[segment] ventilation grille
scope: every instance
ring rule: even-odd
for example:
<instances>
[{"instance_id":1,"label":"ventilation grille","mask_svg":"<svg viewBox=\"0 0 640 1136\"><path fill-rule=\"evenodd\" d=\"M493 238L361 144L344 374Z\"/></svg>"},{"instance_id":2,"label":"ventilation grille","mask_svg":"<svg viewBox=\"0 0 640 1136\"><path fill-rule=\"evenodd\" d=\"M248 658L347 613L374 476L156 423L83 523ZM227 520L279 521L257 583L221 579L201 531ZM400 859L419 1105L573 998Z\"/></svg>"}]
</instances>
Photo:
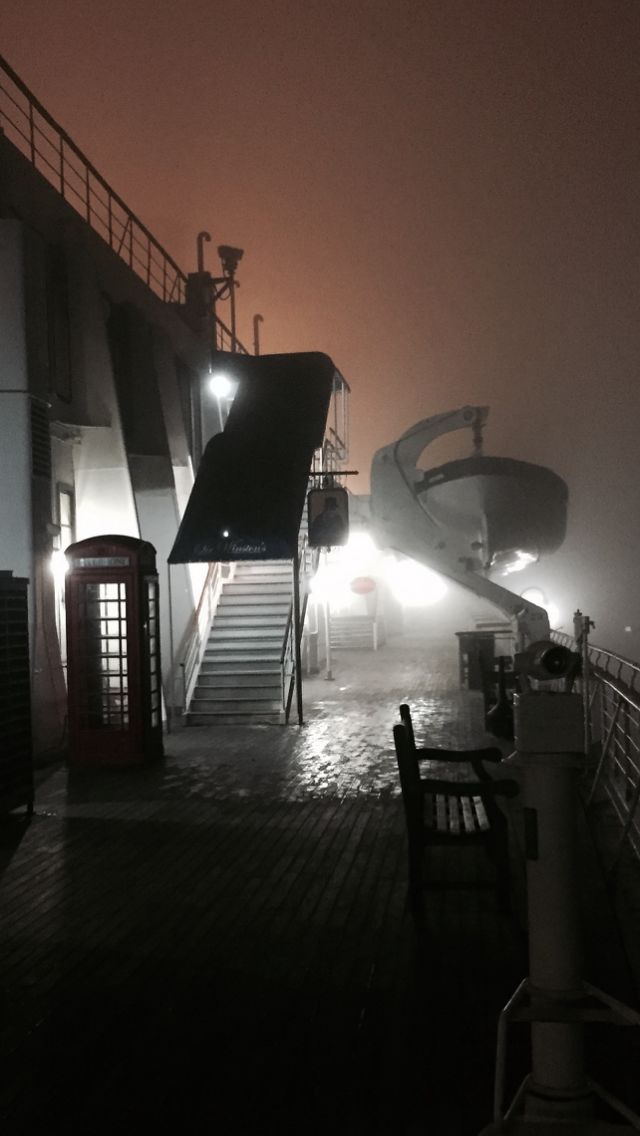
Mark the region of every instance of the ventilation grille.
<instances>
[{"instance_id":1,"label":"ventilation grille","mask_svg":"<svg viewBox=\"0 0 640 1136\"><path fill-rule=\"evenodd\" d=\"M28 635L28 615L26 581L12 579L10 572L0 572L0 732L2 739L0 750L0 811L28 802L33 796L31 742L30 678Z\"/></svg>"},{"instance_id":2,"label":"ventilation grille","mask_svg":"<svg viewBox=\"0 0 640 1136\"><path fill-rule=\"evenodd\" d=\"M49 424L47 407L39 402L31 401L31 431L32 471L33 475L51 480L51 450Z\"/></svg>"}]
</instances>

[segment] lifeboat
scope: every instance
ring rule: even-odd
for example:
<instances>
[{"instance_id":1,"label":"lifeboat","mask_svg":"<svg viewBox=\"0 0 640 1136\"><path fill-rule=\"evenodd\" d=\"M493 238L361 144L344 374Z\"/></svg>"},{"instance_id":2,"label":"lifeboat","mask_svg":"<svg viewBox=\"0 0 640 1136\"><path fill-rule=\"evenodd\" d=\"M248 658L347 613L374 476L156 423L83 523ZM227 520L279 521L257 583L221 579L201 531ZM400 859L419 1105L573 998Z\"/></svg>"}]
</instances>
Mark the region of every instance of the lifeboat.
<instances>
[{"instance_id":1,"label":"lifeboat","mask_svg":"<svg viewBox=\"0 0 640 1136\"><path fill-rule=\"evenodd\" d=\"M566 537L568 489L562 478L545 467L514 459L477 455L453 461L426 471L416 471L415 491L421 507L438 528L455 530L484 569L521 566L557 549Z\"/></svg>"}]
</instances>

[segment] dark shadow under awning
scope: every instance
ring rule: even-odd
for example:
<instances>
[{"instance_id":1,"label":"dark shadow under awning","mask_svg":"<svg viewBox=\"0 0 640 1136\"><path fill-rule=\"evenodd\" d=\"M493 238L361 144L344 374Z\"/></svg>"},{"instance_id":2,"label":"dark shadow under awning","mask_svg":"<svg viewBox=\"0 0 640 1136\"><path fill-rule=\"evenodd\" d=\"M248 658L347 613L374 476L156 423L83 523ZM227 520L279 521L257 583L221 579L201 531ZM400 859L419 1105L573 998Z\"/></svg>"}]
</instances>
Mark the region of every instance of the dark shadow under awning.
<instances>
[{"instance_id":1,"label":"dark shadow under awning","mask_svg":"<svg viewBox=\"0 0 640 1136\"><path fill-rule=\"evenodd\" d=\"M239 385L224 431L211 439L206 449L168 562L177 563L291 558L296 554L299 531L314 451L322 446L331 396L336 376L341 377L331 359L320 352L252 357L218 354L215 363Z\"/></svg>"}]
</instances>

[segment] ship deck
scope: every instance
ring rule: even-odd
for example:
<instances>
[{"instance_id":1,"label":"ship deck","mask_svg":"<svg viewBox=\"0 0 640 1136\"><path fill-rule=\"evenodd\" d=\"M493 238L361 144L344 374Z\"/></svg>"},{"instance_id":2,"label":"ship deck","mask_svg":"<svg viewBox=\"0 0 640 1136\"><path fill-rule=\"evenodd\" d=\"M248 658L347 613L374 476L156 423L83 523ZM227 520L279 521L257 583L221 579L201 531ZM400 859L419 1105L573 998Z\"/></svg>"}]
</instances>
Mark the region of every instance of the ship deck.
<instances>
[{"instance_id":1,"label":"ship deck","mask_svg":"<svg viewBox=\"0 0 640 1136\"><path fill-rule=\"evenodd\" d=\"M51 768L40 772L35 817L27 829L10 822L2 827L0 906L4 932L0 946L3 1072L0 1105L4 1134L53 1132L98 1134L160 1127L185 1133L428 1134L473 1136L491 1117L496 1022L499 1010L526 972L526 907L518 810L512 813L514 914L498 914L492 889L446 890L429 893L425 926L418 934L405 904L406 844L391 732L399 701L411 702L418 731L433 744L477 744L485 740L479 695L459 690L453 644L400 635L376 652L342 652L334 658L334 682L317 677L305 683L306 725L179 729L166 738L166 756L160 764L127 770ZM585 923L585 977L627 1002L637 1000L637 974L607 894L595 845L581 821L579 886ZM597 1026L588 1048L589 1071L637 1109L639 1089L633 1075L639 1049L632 1032ZM514 1089L529 1066L525 1026L516 1026L509 1054L509 1088ZM472 848L460 854L471 885L491 870Z\"/></svg>"}]
</instances>

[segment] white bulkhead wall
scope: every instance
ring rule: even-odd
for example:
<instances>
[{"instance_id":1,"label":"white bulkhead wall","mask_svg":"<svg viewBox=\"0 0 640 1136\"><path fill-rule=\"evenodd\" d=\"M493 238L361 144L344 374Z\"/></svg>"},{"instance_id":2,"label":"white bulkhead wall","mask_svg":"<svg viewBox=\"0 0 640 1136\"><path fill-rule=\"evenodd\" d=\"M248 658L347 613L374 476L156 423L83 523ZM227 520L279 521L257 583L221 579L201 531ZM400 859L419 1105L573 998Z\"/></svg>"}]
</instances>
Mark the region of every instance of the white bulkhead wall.
<instances>
[{"instance_id":1,"label":"white bulkhead wall","mask_svg":"<svg viewBox=\"0 0 640 1136\"><path fill-rule=\"evenodd\" d=\"M76 521L76 540L111 533L139 537L140 532L128 467L107 335L107 304L101 292L94 265L81 242L66 247L69 288L69 306L73 360L71 421L78 424L80 441L73 450ZM62 416L66 408L60 407L57 412Z\"/></svg>"},{"instance_id":2,"label":"white bulkhead wall","mask_svg":"<svg viewBox=\"0 0 640 1136\"><path fill-rule=\"evenodd\" d=\"M31 487L30 401L29 396L25 312L25 289L24 252L21 223L13 220L1 220L0 226L0 569L12 571L16 576L32 578L33 539L31 521L32 502Z\"/></svg>"}]
</instances>

